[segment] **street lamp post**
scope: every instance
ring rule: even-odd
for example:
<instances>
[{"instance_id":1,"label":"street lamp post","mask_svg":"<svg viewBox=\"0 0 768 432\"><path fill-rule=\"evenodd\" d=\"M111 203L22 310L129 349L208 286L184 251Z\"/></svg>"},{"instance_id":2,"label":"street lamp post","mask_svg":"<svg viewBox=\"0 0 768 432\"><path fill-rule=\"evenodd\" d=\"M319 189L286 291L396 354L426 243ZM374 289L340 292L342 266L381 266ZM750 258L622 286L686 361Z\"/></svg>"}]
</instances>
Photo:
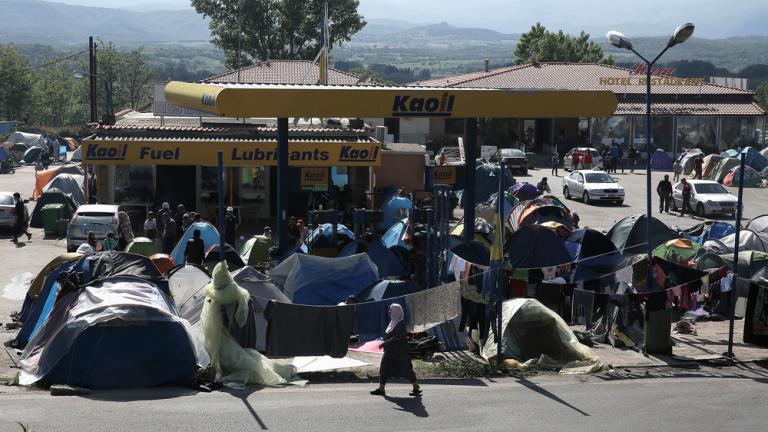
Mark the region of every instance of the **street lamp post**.
<instances>
[{"instance_id":1,"label":"street lamp post","mask_svg":"<svg viewBox=\"0 0 768 432\"><path fill-rule=\"evenodd\" d=\"M653 246L651 240L652 197L651 168L650 164L652 155L651 148L651 122L652 118L651 111L651 71L652 67L666 51L674 46L685 42L693 34L695 27L693 23L687 23L677 27L668 42L664 50L651 61L648 60L634 49L631 41L622 33L615 31L611 31L607 33L607 37L611 44L616 47L629 50L636 54L647 65L646 74L646 134L645 132L647 163L646 171L647 201L647 228L647 235L646 242L649 265L651 265L652 251ZM651 283L650 271L647 278L648 287Z\"/></svg>"}]
</instances>

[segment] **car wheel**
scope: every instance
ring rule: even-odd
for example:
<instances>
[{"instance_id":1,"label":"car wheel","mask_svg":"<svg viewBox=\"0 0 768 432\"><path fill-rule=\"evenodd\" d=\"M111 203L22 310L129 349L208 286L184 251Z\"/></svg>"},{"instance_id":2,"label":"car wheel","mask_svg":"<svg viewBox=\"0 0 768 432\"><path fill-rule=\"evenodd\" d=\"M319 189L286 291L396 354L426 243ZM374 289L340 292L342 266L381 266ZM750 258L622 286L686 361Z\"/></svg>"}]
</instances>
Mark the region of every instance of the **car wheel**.
<instances>
[{"instance_id":1,"label":"car wheel","mask_svg":"<svg viewBox=\"0 0 768 432\"><path fill-rule=\"evenodd\" d=\"M583 197L583 203L588 205L591 204L591 201L588 193L586 192L584 192Z\"/></svg>"},{"instance_id":2,"label":"car wheel","mask_svg":"<svg viewBox=\"0 0 768 432\"><path fill-rule=\"evenodd\" d=\"M570 200L571 198L571 196L568 187L564 187L563 192L563 194L565 198Z\"/></svg>"},{"instance_id":3,"label":"car wheel","mask_svg":"<svg viewBox=\"0 0 768 432\"><path fill-rule=\"evenodd\" d=\"M702 217L706 217L706 211L704 206L702 203L698 203L696 209L698 215Z\"/></svg>"},{"instance_id":4,"label":"car wheel","mask_svg":"<svg viewBox=\"0 0 768 432\"><path fill-rule=\"evenodd\" d=\"M528 169L527 168L522 171L522 175L526 175L527 177L528 173Z\"/></svg>"},{"instance_id":5,"label":"car wheel","mask_svg":"<svg viewBox=\"0 0 768 432\"><path fill-rule=\"evenodd\" d=\"M619 200L621 201L617 201L616 204L619 206L623 206L624 202L623 200Z\"/></svg>"}]
</instances>

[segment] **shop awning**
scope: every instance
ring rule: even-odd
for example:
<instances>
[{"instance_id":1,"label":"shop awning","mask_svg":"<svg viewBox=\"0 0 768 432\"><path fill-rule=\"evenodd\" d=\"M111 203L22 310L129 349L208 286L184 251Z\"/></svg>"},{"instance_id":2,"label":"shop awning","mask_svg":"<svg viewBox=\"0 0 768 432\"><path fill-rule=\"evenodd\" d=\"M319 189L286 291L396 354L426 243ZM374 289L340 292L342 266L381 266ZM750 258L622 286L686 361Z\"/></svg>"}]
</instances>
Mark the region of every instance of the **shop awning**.
<instances>
[{"instance_id":1,"label":"shop awning","mask_svg":"<svg viewBox=\"0 0 768 432\"><path fill-rule=\"evenodd\" d=\"M165 89L166 100L176 105L227 117L375 117L379 118L398 117L506 118L528 117L541 118L601 117L613 115L618 102L615 94L608 90L558 90L526 89L425 88L407 87L361 86L268 85L224 84L204 84L177 82L170 82Z\"/></svg>"}]
</instances>

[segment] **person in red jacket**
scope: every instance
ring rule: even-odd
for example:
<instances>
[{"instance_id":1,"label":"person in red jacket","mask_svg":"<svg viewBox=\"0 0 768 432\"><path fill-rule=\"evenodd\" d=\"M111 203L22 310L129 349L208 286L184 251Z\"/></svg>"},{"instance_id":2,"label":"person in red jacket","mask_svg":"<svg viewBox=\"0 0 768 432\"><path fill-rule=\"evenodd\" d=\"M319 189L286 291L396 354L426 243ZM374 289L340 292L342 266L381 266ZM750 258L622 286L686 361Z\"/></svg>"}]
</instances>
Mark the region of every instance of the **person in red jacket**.
<instances>
[{"instance_id":1,"label":"person in red jacket","mask_svg":"<svg viewBox=\"0 0 768 432\"><path fill-rule=\"evenodd\" d=\"M593 159L591 152L592 151L586 150L588 151L584 152L584 156L583 167L587 169L592 169Z\"/></svg>"},{"instance_id":2,"label":"person in red jacket","mask_svg":"<svg viewBox=\"0 0 768 432\"><path fill-rule=\"evenodd\" d=\"M690 201L692 193L692 188L691 184L687 182L687 181L684 177L681 181L682 187L682 195L681 216L685 215L686 210L688 210L689 214L693 214L694 212L690 205Z\"/></svg>"}]
</instances>

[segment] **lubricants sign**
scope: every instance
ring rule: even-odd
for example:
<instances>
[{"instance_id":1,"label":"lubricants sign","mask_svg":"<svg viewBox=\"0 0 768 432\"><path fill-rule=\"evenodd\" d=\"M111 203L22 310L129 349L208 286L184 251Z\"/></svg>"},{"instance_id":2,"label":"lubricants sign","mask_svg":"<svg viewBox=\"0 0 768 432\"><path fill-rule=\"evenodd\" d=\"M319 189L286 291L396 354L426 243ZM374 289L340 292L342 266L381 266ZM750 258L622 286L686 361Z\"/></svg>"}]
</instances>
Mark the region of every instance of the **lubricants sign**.
<instances>
[{"instance_id":1,"label":"lubricants sign","mask_svg":"<svg viewBox=\"0 0 768 432\"><path fill-rule=\"evenodd\" d=\"M217 164L217 153L222 150L225 166L247 166L251 165L276 166L278 159L277 142L218 141L200 142L139 140L135 141L105 140L84 140L83 145L83 163L98 165L192 165L213 166ZM295 141L289 143L288 165L298 167L364 166L381 166L381 145L377 143L324 143Z\"/></svg>"}]
</instances>

